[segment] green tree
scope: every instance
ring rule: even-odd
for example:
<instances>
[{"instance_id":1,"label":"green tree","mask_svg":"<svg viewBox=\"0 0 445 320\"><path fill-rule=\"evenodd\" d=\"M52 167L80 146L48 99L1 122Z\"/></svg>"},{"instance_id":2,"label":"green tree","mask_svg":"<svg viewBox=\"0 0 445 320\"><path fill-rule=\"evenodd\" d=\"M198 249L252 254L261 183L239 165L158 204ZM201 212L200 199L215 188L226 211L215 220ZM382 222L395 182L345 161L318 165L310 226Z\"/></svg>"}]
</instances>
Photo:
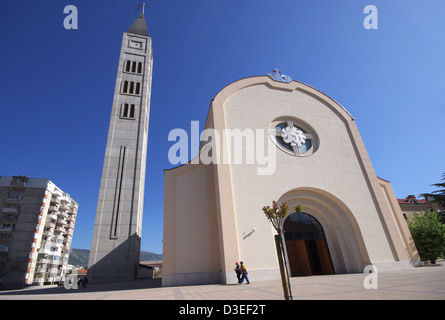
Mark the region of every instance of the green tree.
<instances>
[{"instance_id":1,"label":"green tree","mask_svg":"<svg viewBox=\"0 0 445 320\"><path fill-rule=\"evenodd\" d=\"M442 257L445 252L445 225L441 224L436 213L430 210L428 210L425 215L414 214L407 222L414 241L422 261L430 260L433 265L438 257Z\"/></svg>"},{"instance_id":2,"label":"green tree","mask_svg":"<svg viewBox=\"0 0 445 320\"><path fill-rule=\"evenodd\" d=\"M440 188L439 189L430 193L423 193L419 195L422 196L428 199L429 201L437 204L437 208L439 216L439 221L440 219L441 223L445 224L445 173L443 173L442 176L442 181L444 182L433 184L431 185L438 188Z\"/></svg>"}]
</instances>

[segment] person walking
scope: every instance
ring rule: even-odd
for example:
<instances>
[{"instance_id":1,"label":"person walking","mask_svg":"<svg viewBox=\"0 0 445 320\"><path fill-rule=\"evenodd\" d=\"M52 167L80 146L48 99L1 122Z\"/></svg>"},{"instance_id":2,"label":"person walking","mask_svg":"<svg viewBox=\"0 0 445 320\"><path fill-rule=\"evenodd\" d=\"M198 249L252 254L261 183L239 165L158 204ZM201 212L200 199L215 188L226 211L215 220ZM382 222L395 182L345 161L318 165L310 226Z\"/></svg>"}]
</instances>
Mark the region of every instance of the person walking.
<instances>
[{"instance_id":1,"label":"person walking","mask_svg":"<svg viewBox=\"0 0 445 320\"><path fill-rule=\"evenodd\" d=\"M82 288L86 288L86 286L88 282L88 280L86 276L84 276L82 280Z\"/></svg>"},{"instance_id":2,"label":"person walking","mask_svg":"<svg viewBox=\"0 0 445 320\"><path fill-rule=\"evenodd\" d=\"M244 261L240 261L240 270L242 277L240 282L239 282L240 284L243 283L244 280L246 280L246 284L250 284L250 282L248 278L248 272L243 262Z\"/></svg>"},{"instance_id":3,"label":"person walking","mask_svg":"<svg viewBox=\"0 0 445 320\"><path fill-rule=\"evenodd\" d=\"M240 266L238 262L236 262L236 266L234 270L236 272L237 280L238 278L238 283L242 282L241 281L241 273Z\"/></svg>"}]
</instances>

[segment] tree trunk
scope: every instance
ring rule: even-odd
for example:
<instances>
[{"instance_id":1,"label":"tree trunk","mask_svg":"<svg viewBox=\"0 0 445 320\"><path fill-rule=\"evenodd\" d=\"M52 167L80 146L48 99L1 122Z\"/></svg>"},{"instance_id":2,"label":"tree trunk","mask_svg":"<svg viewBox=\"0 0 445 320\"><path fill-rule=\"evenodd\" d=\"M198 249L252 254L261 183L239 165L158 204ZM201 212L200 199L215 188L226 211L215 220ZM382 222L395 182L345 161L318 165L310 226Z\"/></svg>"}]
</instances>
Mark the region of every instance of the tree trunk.
<instances>
[{"instance_id":1,"label":"tree trunk","mask_svg":"<svg viewBox=\"0 0 445 320\"><path fill-rule=\"evenodd\" d=\"M292 297L290 289L290 285L288 280L287 273L284 263L283 244L283 242L281 238L281 235L275 235L275 241L276 247L279 263L281 277L284 296L286 301L287 300L292 300Z\"/></svg>"}]
</instances>

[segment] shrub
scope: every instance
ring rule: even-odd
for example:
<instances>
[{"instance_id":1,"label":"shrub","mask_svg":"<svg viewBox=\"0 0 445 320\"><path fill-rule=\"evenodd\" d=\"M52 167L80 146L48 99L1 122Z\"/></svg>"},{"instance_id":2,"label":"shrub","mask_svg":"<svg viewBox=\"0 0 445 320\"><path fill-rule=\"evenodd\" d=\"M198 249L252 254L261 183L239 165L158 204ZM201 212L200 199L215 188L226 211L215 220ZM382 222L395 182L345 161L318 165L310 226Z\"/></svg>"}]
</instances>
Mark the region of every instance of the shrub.
<instances>
[{"instance_id":1,"label":"shrub","mask_svg":"<svg viewBox=\"0 0 445 320\"><path fill-rule=\"evenodd\" d=\"M438 257L442 257L445 252L445 225L441 224L436 213L432 211L428 210L425 215L414 214L408 221L408 225L422 262L429 260L433 265Z\"/></svg>"}]
</instances>

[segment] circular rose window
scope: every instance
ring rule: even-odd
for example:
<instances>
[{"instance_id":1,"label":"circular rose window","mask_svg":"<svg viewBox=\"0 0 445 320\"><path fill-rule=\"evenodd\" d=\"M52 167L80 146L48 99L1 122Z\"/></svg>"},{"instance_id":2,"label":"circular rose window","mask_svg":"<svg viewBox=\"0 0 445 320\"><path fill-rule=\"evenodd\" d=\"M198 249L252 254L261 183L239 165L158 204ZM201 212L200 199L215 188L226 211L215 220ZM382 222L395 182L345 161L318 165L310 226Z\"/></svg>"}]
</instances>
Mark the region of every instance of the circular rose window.
<instances>
[{"instance_id":1,"label":"circular rose window","mask_svg":"<svg viewBox=\"0 0 445 320\"><path fill-rule=\"evenodd\" d=\"M280 149L289 154L300 157L312 155L318 148L319 140L318 142L318 137L315 132L310 126L299 120L290 118L280 118L273 121L270 126L269 134L272 139Z\"/></svg>"}]
</instances>

